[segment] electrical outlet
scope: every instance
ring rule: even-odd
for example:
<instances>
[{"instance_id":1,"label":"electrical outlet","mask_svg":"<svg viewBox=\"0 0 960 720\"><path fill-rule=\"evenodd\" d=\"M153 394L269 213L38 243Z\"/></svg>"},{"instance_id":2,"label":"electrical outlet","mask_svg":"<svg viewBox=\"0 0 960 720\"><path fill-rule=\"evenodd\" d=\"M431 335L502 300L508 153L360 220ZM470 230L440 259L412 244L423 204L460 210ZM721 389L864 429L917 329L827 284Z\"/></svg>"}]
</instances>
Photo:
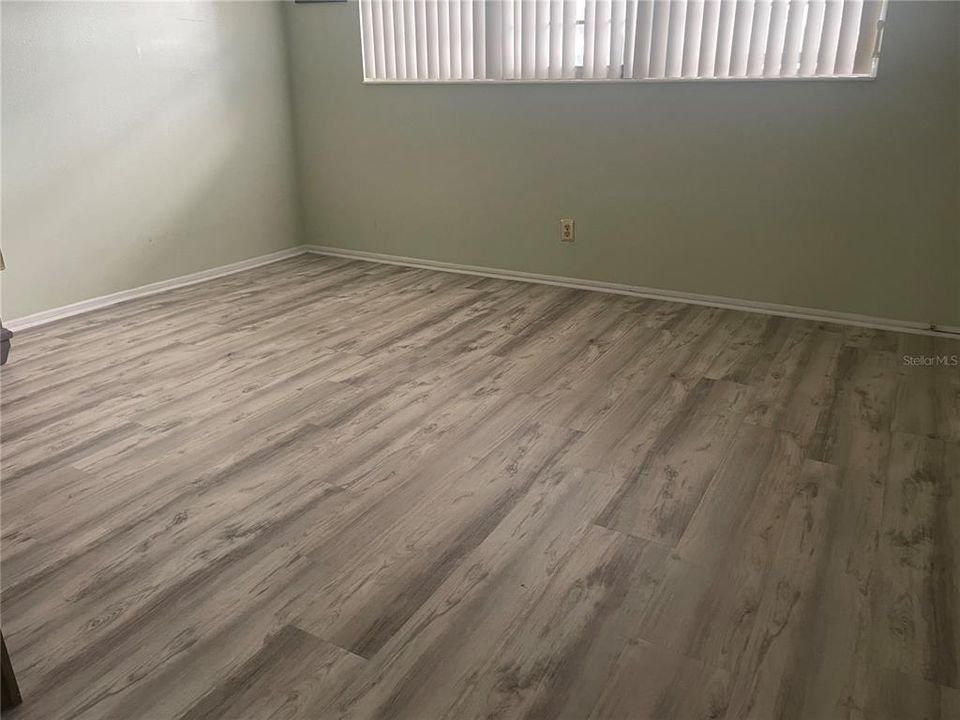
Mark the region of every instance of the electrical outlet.
<instances>
[{"instance_id":1,"label":"electrical outlet","mask_svg":"<svg viewBox=\"0 0 960 720\"><path fill-rule=\"evenodd\" d=\"M573 219L560 219L560 240L563 242L575 242L575 224Z\"/></svg>"}]
</instances>

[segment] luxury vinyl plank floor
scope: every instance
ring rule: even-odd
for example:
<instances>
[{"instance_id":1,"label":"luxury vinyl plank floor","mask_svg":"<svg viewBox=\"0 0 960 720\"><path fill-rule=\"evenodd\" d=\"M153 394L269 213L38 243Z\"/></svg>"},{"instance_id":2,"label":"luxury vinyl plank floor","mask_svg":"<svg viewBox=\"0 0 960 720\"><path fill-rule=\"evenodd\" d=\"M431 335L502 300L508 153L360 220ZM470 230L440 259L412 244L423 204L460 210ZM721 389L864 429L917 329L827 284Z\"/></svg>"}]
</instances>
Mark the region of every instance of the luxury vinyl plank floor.
<instances>
[{"instance_id":1,"label":"luxury vinyl plank floor","mask_svg":"<svg viewBox=\"0 0 960 720\"><path fill-rule=\"evenodd\" d=\"M1 377L0 619L25 700L11 719L82 720L556 718L622 720L725 718L944 720L960 713L960 368L910 360L960 353L960 342L325 257L304 256L19 332Z\"/></svg>"}]
</instances>

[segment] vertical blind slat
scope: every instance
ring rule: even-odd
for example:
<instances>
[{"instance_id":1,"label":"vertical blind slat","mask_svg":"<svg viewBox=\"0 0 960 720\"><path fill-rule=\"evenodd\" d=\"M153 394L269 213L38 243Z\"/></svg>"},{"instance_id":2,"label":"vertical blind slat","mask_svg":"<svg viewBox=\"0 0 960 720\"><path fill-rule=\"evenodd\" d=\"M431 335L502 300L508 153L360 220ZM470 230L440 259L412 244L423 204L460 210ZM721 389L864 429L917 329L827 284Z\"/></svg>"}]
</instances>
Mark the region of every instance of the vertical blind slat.
<instances>
[{"instance_id":1,"label":"vertical blind slat","mask_svg":"<svg viewBox=\"0 0 960 720\"><path fill-rule=\"evenodd\" d=\"M428 79L436 80L440 78L439 71L439 51L437 7L437 2L431 2L429 3L424 3L425 7L426 66L427 70L426 75Z\"/></svg>"},{"instance_id":2,"label":"vertical blind slat","mask_svg":"<svg viewBox=\"0 0 960 720\"><path fill-rule=\"evenodd\" d=\"M718 40L719 36L721 5L720 0L705 0L703 12L703 26L701 32L701 43L697 75L701 77L712 77L715 71Z\"/></svg>"},{"instance_id":3,"label":"vertical blind slat","mask_svg":"<svg viewBox=\"0 0 960 720\"><path fill-rule=\"evenodd\" d=\"M533 35L529 32L532 24L531 15L532 6L530 0L517 0L514 5L514 60L515 64L514 71L516 78L532 78L531 70L533 51L530 41Z\"/></svg>"},{"instance_id":4,"label":"vertical blind slat","mask_svg":"<svg viewBox=\"0 0 960 720\"><path fill-rule=\"evenodd\" d=\"M857 41L860 31L861 16L863 9L863 0L844 0L836 60L834 71L839 74L852 74L854 69Z\"/></svg>"},{"instance_id":5,"label":"vertical blind slat","mask_svg":"<svg viewBox=\"0 0 960 720\"><path fill-rule=\"evenodd\" d=\"M428 62L428 52L429 42L427 36L426 3L411 1L414 6L415 28L417 41L416 52L417 74L417 79L429 79Z\"/></svg>"},{"instance_id":6,"label":"vertical blind slat","mask_svg":"<svg viewBox=\"0 0 960 720\"><path fill-rule=\"evenodd\" d=\"M782 65L785 43L789 4L787 0L773 0L771 10L765 56L763 66L763 75L767 77L775 77L780 74Z\"/></svg>"},{"instance_id":7,"label":"vertical blind slat","mask_svg":"<svg viewBox=\"0 0 960 720\"><path fill-rule=\"evenodd\" d=\"M474 36L473 47L473 64L475 77L482 79L487 77L486 65L486 36L485 17L487 4L486 0L474 0L474 5L472 23Z\"/></svg>"},{"instance_id":8,"label":"vertical blind slat","mask_svg":"<svg viewBox=\"0 0 960 720\"><path fill-rule=\"evenodd\" d=\"M502 78L510 79L515 77L514 44L515 29L514 24L514 9L513 5L516 0L503 0L500 4L500 17L502 40L501 54L502 62Z\"/></svg>"},{"instance_id":9,"label":"vertical blind slat","mask_svg":"<svg viewBox=\"0 0 960 720\"><path fill-rule=\"evenodd\" d=\"M522 78L522 35L523 31L522 24L522 4L523 0L513 0L514 51L513 49L514 62L512 78Z\"/></svg>"},{"instance_id":10,"label":"vertical blind slat","mask_svg":"<svg viewBox=\"0 0 960 720\"><path fill-rule=\"evenodd\" d=\"M731 77L771 78L868 75L875 72L878 38L888 0L362 0L358 2L364 79L389 81L500 80L724 78ZM578 33L583 32L582 59L578 59Z\"/></svg>"},{"instance_id":11,"label":"vertical blind slat","mask_svg":"<svg viewBox=\"0 0 960 720\"><path fill-rule=\"evenodd\" d=\"M687 6L687 0L671 0L668 24L668 40L665 77L677 78L681 76L683 59Z\"/></svg>"},{"instance_id":12,"label":"vertical blind slat","mask_svg":"<svg viewBox=\"0 0 960 720\"><path fill-rule=\"evenodd\" d=\"M624 61L625 29L625 22L627 7L627 0L612 0L611 7L610 35L609 55L607 61L607 78L621 78Z\"/></svg>"},{"instance_id":13,"label":"vertical blind slat","mask_svg":"<svg viewBox=\"0 0 960 720\"><path fill-rule=\"evenodd\" d=\"M821 41L826 4L825 0L812 0L809 5L801 53L799 75L806 77L813 76L816 72L820 41Z\"/></svg>"},{"instance_id":14,"label":"vertical blind slat","mask_svg":"<svg viewBox=\"0 0 960 720\"><path fill-rule=\"evenodd\" d=\"M385 41L383 22L383 4L382 0L373 0L372 16L373 34L375 44L374 48L375 70L377 78L386 78Z\"/></svg>"},{"instance_id":15,"label":"vertical blind slat","mask_svg":"<svg viewBox=\"0 0 960 720\"><path fill-rule=\"evenodd\" d=\"M462 8L462 3L458 0L449 0L449 15L450 61L450 71L452 79L462 79L462 57L461 26L460 19Z\"/></svg>"},{"instance_id":16,"label":"vertical blind slat","mask_svg":"<svg viewBox=\"0 0 960 720\"><path fill-rule=\"evenodd\" d=\"M438 4L438 35L439 75L440 79L445 80L451 79L452 75L451 70L450 12L450 0L437 0Z\"/></svg>"},{"instance_id":17,"label":"vertical blind slat","mask_svg":"<svg viewBox=\"0 0 960 720\"><path fill-rule=\"evenodd\" d=\"M394 46L396 77L401 80L408 79L406 67L406 55L407 47L405 31L405 27L404 0L392 0L393 18L393 22L396 33Z\"/></svg>"},{"instance_id":18,"label":"vertical blind slat","mask_svg":"<svg viewBox=\"0 0 960 720\"><path fill-rule=\"evenodd\" d=\"M780 76L793 77L799 73L801 52L803 47L804 30L807 20L807 15L809 8L809 4L804 2L789 1L784 33L784 44L781 63Z\"/></svg>"},{"instance_id":19,"label":"vertical blind slat","mask_svg":"<svg viewBox=\"0 0 960 720\"><path fill-rule=\"evenodd\" d=\"M734 29L731 52L730 71L730 77L746 77L748 69L750 45L753 34L753 22L755 7L753 2L737 2L734 20Z\"/></svg>"},{"instance_id":20,"label":"vertical blind slat","mask_svg":"<svg viewBox=\"0 0 960 720\"><path fill-rule=\"evenodd\" d=\"M594 59L596 32L596 19L597 9L596 4L589 1L586 5L583 25L584 39L583 62L583 77L588 78L592 78L594 74Z\"/></svg>"},{"instance_id":21,"label":"vertical blind slat","mask_svg":"<svg viewBox=\"0 0 960 720\"><path fill-rule=\"evenodd\" d=\"M729 77L730 73L733 55L733 46L737 9L737 0L721 0L721 5L718 29L717 51L715 63L715 72L717 77Z\"/></svg>"},{"instance_id":22,"label":"vertical blind slat","mask_svg":"<svg viewBox=\"0 0 960 720\"><path fill-rule=\"evenodd\" d=\"M375 76L376 69L375 54L375 46L373 24L373 4L372 0L360 0L362 53L363 63L363 70L365 77Z\"/></svg>"},{"instance_id":23,"label":"vertical blind slat","mask_svg":"<svg viewBox=\"0 0 960 720\"><path fill-rule=\"evenodd\" d=\"M403 0L403 17L404 33L406 41L404 44L405 56L405 65L407 69L407 79L416 79L419 77L417 68L418 58L417 48L418 44L417 31L417 27L414 4L414 0Z\"/></svg>"},{"instance_id":24,"label":"vertical blind slat","mask_svg":"<svg viewBox=\"0 0 960 720\"><path fill-rule=\"evenodd\" d=\"M549 77L550 39L550 0L535 0L535 78L544 79Z\"/></svg>"},{"instance_id":25,"label":"vertical blind slat","mask_svg":"<svg viewBox=\"0 0 960 720\"><path fill-rule=\"evenodd\" d=\"M874 52L878 38L878 25L882 20L886 5L882 0L866 0L862 11L860 29L855 56L854 72L860 74L868 74L874 71Z\"/></svg>"},{"instance_id":26,"label":"vertical blind slat","mask_svg":"<svg viewBox=\"0 0 960 720\"><path fill-rule=\"evenodd\" d=\"M610 56L611 34L611 13L612 7L611 0L596 0L596 8L594 30L593 72L588 77L593 78L604 77L608 76L608 67Z\"/></svg>"},{"instance_id":27,"label":"vertical blind slat","mask_svg":"<svg viewBox=\"0 0 960 720\"><path fill-rule=\"evenodd\" d=\"M562 57L562 77L569 79L575 77L576 69L576 43L577 9L576 0L563 0L562 4L563 8Z\"/></svg>"},{"instance_id":28,"label":"vertical blind slat","mask_svg":"<svg viewBox=\"0 0 960 720\"><path fill-rule=\"evenodd\" d=\"M842 0L827 0L823 23L823 28L819 46L816 70L816 75L828 75L833 74L836 63L844 8Z\"/></svg>"},{"instance_id":29,"label":"vertical blind slat","mask_svg":"<svg viewBox=\"0 0 960 720\"><path fill-rule=\"evenodd\" d=\"M662 78L666 76L668 43L669 22L671 11L671 3L667 0L654 0L653 5L653 14L651 34L651 42L649 68L649 78Z\"/></svg>"},{"instance_id":30,"label":"vertical blind slat","mask_svg":"<svg viewBox=\"0 0 960 720\"><path fill-rule=\"evenodd\" d=\"M627 0L625 7L625 17L623 63L622 77L626 78L630 78L634 77L633 73L636 42L636 35L638 27L637 18L637 10L638 0Z\"/></svg>"},{"instance_id":31,"label":"vertical blind slat","mask_svg":"<svg viewBox=\"0 0 960 720\"><path fill-rule=\"evenodd\" d=\"M394 52L395 40L393 20L394 15L393 8L394 0L381 0L382 10L382 18L384 38L384 57L385 61L384 76L387 79L396 79L396 58Z\"/></svg>"},{"instance_id":32,"label":"vertical blind slat","mask_svg":"<svg viewBox=\"0 0 960 720\"><path fill-rule=\"evenodd\" d=\"M549 0L549 46L548 77L555 79L562 77L563 61L563 0Z\"/></svg>"},{"instance_id":33,"label":"vertical blind slat","mask_svg":"<svg viewBox=\"0 0 960 720\"><path fill-rule=\"evenodd\" d=\"M654 4L653 0L639 0L637 11L637 28L635 35L633 77L643 79L650 77L650 63L653 25Z\"/></svg>"},{"instance_id":34,"label":"vertical blind slat","mask_svg":"<svg viewBox=\"0 0 960 720\"><path fill-rule=\"evenodd\" d=\"M771 18L771 0L757 0L754 4L754 13L748 58L747 76L752 77L763 76Z\"/></svg>"},{"instance_id":35,"label":"vertical blind slat","mask_svg":"<svg viewBox=\"0 0 960 720\"><path fill-rule=\"evenodd\" d=\"M473 0L460 0L460 33L461 41L460 46L461 68L461 78L474 78L473 57Z\"/></svg>"},{"instance_id":36,"label":"vertical blind slat","mask_svg":"<svg viewBox=\"0 0 960 720\"><path fill-rule=\"evenodd\" d=\"M705 5L703 0L689 0L687 10L681 76L693 78L698 77L703 38Z\"/></svg>"},{"instance_id":37,"label":"vertical blind slat","mask_svg":"<svg viewBox=\"0 0 960 720\"><path fill-rule=\"evenodd\" d=\"M536 7L536 0L521 0L520 35L520 78L531 79L535 77L536 63L536 20L535 15Z\"/></svg>"},{"instance_id":38,"label":"vertical blind slat","mask_svg":"<svg viewBox=\"0 0 960 720\"><path fill-rule=\"evenodd\" d=\"M483 2L484 50L485 77L494 78L500 77L502 72L502 55L501 51L502 37L502 22L501 13L502 2Z\"/></svg>"}]
</instances>

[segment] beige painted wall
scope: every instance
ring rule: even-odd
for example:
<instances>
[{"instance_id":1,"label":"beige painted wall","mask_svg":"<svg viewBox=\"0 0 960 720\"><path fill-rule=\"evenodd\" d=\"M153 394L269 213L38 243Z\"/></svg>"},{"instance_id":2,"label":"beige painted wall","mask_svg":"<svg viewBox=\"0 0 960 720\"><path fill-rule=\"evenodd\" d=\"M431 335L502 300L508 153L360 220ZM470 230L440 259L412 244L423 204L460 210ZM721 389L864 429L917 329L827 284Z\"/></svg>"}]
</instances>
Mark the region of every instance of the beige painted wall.
<instances>
[{"instance_id":1,"label":"beige painted wall","mask_svg":"<svg viewBox=\"0 0 960 720\"><path fill-rule=\"evenodd\" d=\"M2 276L3 317L8 320L57 306L261 255L299 243L286 58L280 5L263 3L4 3L2 9L2 246L8 267Z\"/></svg>"},{"instance_id":2,"label":"beige painted wall","mask_svg":"<svg viewBox=\"0 0 960 720\"><path fill-rule=\"evenodd\" d=\"M839 81L658 84L363 86L356 5L287 5L305 236L312 242L346 248L632 284L917 321L960 324L960 2L894 3L890 9L879 78L868 82ZM562 216L577 220L577 244L560 245L557 224Z\"/></svg>"}]
</instances>

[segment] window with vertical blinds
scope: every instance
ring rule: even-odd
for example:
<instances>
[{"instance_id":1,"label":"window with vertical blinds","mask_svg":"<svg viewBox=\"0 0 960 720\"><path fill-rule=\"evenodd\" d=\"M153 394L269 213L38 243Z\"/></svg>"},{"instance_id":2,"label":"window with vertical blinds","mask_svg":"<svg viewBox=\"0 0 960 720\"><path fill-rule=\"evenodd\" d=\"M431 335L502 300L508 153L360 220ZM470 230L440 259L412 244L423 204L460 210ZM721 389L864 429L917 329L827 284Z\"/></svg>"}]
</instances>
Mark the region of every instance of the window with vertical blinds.
<instances>
[{"instance_id":1,"label":"window with vertical blinds","mask_svg":"<svg viewBox=\"0 0 960 720\"><path fill-rule=\"evenodd\" d=\"M360 0L364 78L372 82L611 80L691 80L872 77L876 72L887 0Z\"/></svg>"}]
</instances>

